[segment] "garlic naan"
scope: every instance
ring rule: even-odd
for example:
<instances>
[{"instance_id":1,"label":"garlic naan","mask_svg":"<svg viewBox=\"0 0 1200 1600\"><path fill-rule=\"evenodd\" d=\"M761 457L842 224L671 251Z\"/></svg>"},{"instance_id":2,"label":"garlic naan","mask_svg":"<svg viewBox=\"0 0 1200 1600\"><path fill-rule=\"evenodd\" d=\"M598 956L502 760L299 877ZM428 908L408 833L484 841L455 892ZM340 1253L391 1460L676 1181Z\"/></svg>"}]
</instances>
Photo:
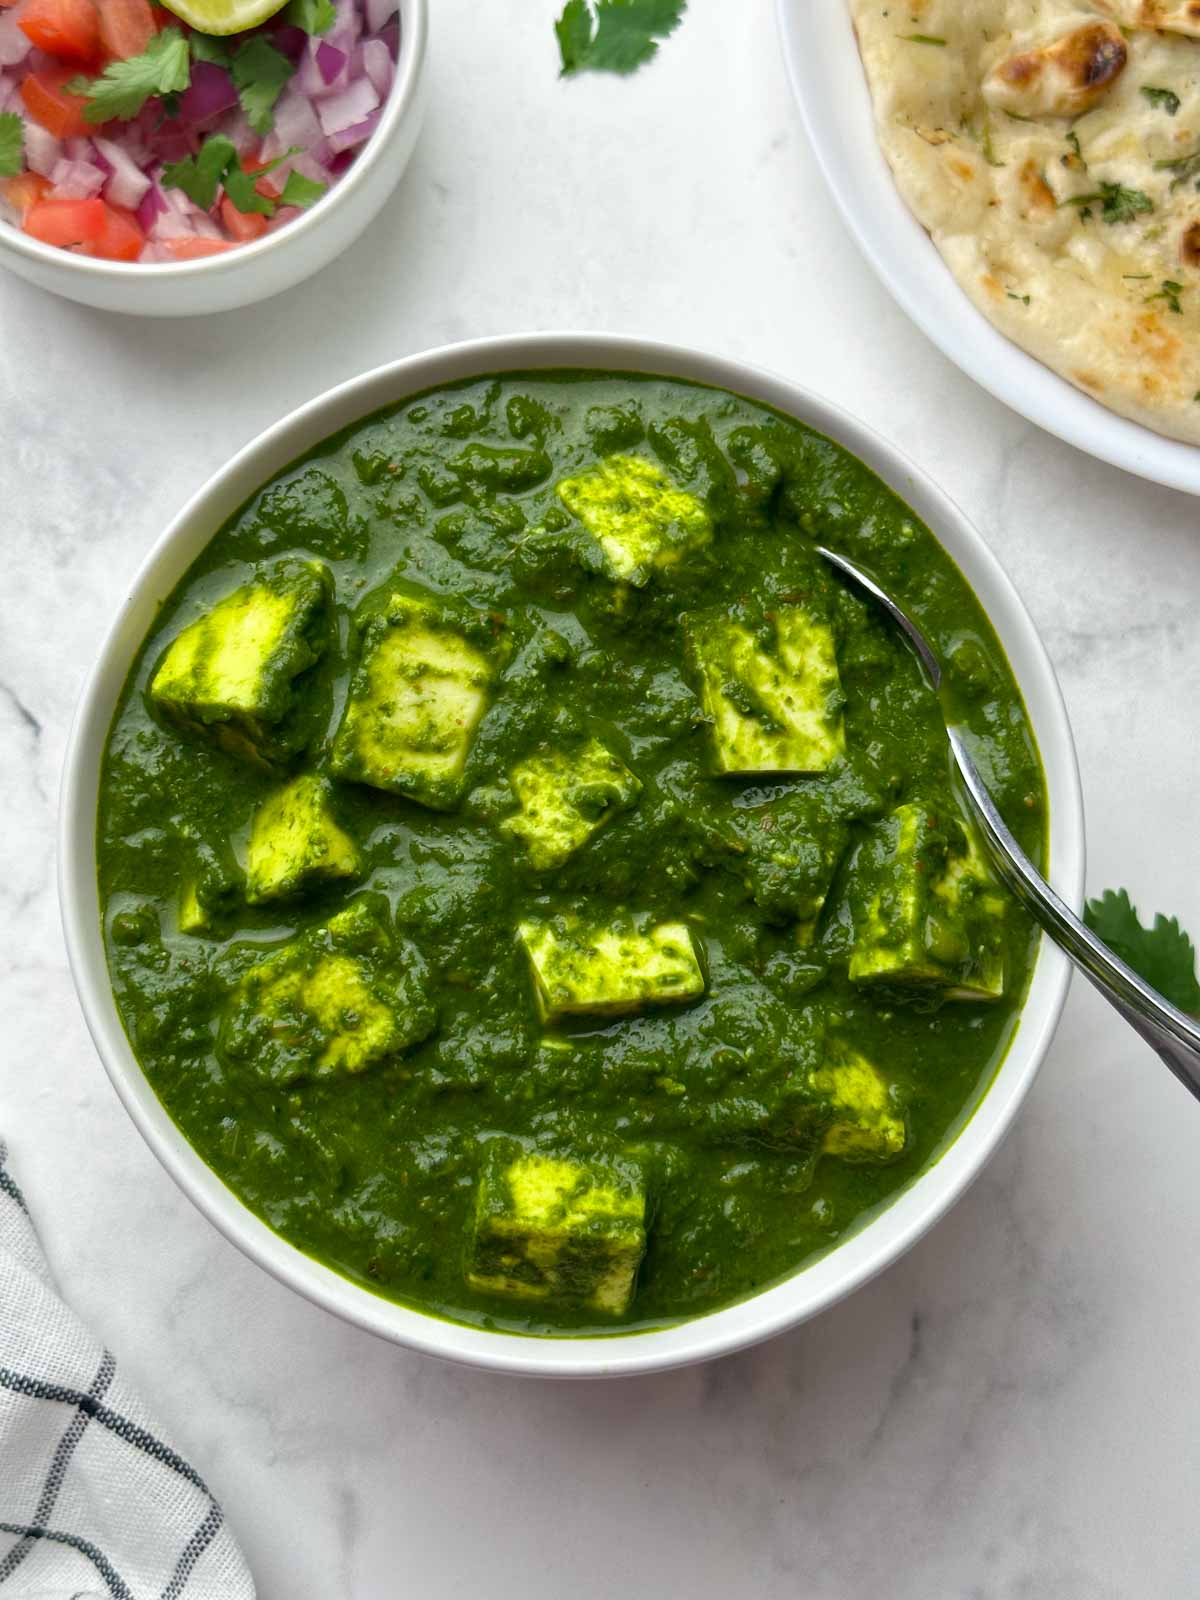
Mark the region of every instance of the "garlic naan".
<instances>
[{"instance_id":1,"label":"garlic naan","mask_svg":"<svg viewBox=\"0 0 1200 1600\"><path fill-rule=\"evenodd\" d=\"M1200 444L1200 0L868 0L849 0L873 97L881 142L902 194L973 301L1007 336L1109 408L1162 433Z\"/></svg>"}]
</instances>

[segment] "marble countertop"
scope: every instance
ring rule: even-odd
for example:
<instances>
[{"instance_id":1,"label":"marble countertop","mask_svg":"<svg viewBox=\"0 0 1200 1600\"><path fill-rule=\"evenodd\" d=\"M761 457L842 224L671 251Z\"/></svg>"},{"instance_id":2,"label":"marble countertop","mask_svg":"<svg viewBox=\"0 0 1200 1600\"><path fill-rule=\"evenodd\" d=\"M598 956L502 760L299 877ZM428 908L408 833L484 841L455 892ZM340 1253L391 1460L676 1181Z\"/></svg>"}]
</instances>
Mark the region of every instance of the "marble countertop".
<instances>
[{"instance_id":1,"label":"marble countertop","mask_svg":"<svg viewBox=\"0 0 1200 1600\"><path fill-rule=\"evenodd\" d=\"M83 674L135 566L168 517L234 449L295 404L381 360L465 336L561 326L636 332L717 349L791 373L861 415L930 469L987 534L1024 594L1058 667L1076 731L1089 813L1090 887L1126 884L1141 903L1200 927L1193 718L1200 695L1198 504L1089 460L1010 414L951 367L896 310L834 216L788 95L770 0L693 0L686 23L655 65L632 80L557 81L551 25L558 0L435 0L431 114L411 169L386 213L344 258L308 284L262 307L205 321L150 324L85 310L0 276L0 481L5 567L0 599L0 899L5 937L0 994L0 1122L61 1282L223 1499L267 1600L333 1600L477 1592L535 1600L606 1600L621 1594L916 1600L1173 1600L1200 1587L1200 1522L1194 1511L1200 1372L1191 1356L1200 1282L1194 1226L1200 1110L1082 984L1008 1144L953 1213L886 1275L824 1317L755 1351L673 1375L606 1385L542 1385L459 1371L376 1342L305 1303L242 1258L177 1192L123 1114L86 1036L65 965L54 886L55 794L68 723Z\"/></svg>"}]
</instances>

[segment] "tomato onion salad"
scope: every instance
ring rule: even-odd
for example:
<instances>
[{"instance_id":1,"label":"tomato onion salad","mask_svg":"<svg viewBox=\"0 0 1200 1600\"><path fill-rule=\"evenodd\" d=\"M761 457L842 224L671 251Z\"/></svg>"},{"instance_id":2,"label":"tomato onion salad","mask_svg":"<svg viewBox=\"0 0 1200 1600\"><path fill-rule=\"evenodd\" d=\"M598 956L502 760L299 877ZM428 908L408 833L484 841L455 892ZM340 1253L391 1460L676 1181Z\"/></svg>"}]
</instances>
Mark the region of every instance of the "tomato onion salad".
<instances>
[{"instance_id":1,"label":"tomato onion salad","mask_svg":"<svg viewBox=\"0 0 1200 1600\"><path fill-rule=\"evenodd\" d=\"M194 260L234 249L289 224L336 183L374 132L392 84L399 47L397 0L292 0L257 26L237 33L204 33L147 0L0 0L0 218L41 242L105 260L159 264Z\"/></svg>"}]
</instances>

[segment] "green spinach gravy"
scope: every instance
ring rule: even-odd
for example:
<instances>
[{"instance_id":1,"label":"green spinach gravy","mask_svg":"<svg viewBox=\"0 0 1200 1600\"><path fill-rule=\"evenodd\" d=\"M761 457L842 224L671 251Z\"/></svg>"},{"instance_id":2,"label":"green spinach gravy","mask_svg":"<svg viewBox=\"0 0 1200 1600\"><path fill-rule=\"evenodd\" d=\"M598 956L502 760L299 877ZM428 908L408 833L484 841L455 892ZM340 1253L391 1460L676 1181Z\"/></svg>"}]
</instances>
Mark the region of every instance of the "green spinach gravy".
<instances>
[{"instance_id":1,"label":"green spinach gravy","mask_svg":"<svg viewBox=\"0 0 1200 1600\"><path fill-rule=\"evenodd\" d=\"M98 820L98 860L108 961L120 1014L150 1083L187 1138L232 1190L289 1242L380 1295L462 1322L540 1334L656 1327L713 1310L802 1268L859 1226L928 1165L969 1115L1012 1039L1035 951L1035 933L993 882L954 793L938 707L893 629L813 554L822 541L864 562L912 610L947 662L950 687L1007 819L1035 859L1044 854L1047 803L1035 742L1017 686L989 622L954 564L908 508L851 454L804 426L739 396L667 379L557 370L499 375L418 396L331 439L266 486L222 528L165 603L128 677L106 747Z\"/></svg>"}]
</instances>

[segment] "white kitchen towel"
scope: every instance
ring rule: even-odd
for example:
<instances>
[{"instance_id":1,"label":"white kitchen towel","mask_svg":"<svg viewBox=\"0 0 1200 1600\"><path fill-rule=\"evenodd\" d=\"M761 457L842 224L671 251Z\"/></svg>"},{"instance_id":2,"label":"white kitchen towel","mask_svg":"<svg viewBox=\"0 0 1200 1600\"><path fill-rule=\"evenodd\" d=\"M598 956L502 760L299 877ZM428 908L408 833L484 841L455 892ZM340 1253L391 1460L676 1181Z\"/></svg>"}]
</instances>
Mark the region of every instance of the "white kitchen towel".
<instances>
[{"instance_id":1,"label":"white kitchen towel","mask_svg":"<svg viewBox=\"0 0 1200 1600\"><path fill-rule=\"evenodd\" d=\"M116 1362L58 1296L19 1187L8 1172L6 1147L0 1139L0 1600L254 1600L254 1583L219 1506L196 1471L164 1438L118 1373Z\"/></svg>"}]
</instances>

